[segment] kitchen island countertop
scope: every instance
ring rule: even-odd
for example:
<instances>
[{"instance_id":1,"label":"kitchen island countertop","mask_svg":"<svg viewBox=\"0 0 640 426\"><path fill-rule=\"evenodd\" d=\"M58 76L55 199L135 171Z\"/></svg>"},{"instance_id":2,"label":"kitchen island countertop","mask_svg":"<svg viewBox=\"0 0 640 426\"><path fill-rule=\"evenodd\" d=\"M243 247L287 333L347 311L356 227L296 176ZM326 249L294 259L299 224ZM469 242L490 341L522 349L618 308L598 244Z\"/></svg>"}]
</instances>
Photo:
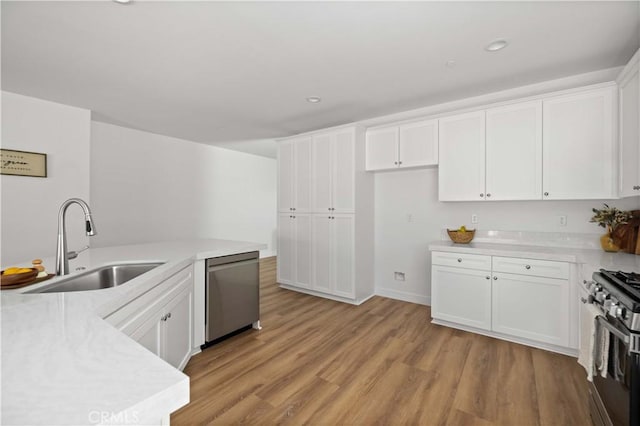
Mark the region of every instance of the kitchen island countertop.
<instances>
[{"instance_id":1,"label":"kitchen island countertop","mask_svg":"<svg viewBox=\"0 0 640 426\"><path fill-rule=\"evenodd\" d=\"M267 246L257 243L211 239L153 243L89 249L70 263L71 271L81 266L88 270L111 264L159 261L162 265L118 287L81 292L29 294L25 293L50 284L59 278L19 289L2 291L0 310L2 325L2 382L1 424L139 424L158 423L161 419L157 413L169 414L189 402L189 378L107 323L103 318L164 280L198 260L263 249ZM50 270L56 263L50 257L42 262Z\"/></svg>"}]
</instances>

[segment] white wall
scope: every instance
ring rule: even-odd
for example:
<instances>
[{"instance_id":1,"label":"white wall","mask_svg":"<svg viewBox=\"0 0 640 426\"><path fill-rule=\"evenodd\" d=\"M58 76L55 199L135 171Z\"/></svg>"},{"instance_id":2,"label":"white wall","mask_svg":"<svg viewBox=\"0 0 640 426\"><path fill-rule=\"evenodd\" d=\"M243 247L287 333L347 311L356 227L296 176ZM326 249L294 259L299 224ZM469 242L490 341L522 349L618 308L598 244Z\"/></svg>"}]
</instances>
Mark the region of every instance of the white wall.
<instances>
[{"instance_id":1,"label":"white wall","mask_svg":"<svg viewBox=\"0 0 640 426\"><path fill-rule=\"evenodd\" d=\"M603 229L590 222L593 207L601 207L603 202L627 210L640 208L640 197L617 200L563 201L438 202L438 168L414 170L377 173L375 179L375 278L377 294L423 303L430 303L430 254L427 247L431 241L440 240L443 227L456 228L464 224L468 227L486 230L592 233L603 233ZM403 282L394 280L394 271L405 272L407 279ZM567 226L560 227L559 215L567 215ZM471 225L471 213L478 214L478 224ZM412 221L407 220L410 213Z\"/></svg>"},{"instance_id":2,"label":"white wall","mask_svg":"<svg viewBox=\"0 0 640 426\"><path fill-rule=\"evenodd\" d=\"M269 245L263 256L275 255L277 217L276 196L276 161L272 159L98 122L92 122L91 183L92 207L99 234L94 238L96 246L197 238L218 238L261 242Z\"/></svg>"},{"instance_id":3,"label":"white wall","mask_svg":"<svg viewBox=\"0 0 640 426\"><path fill-rule=\"evenodd\" d=\"M63 201L72 197L79 197L90 203L89 163L90 151L90 111L2 91L2 148L47 153L47 178L2 175L0 179L1 195L1 243L0 264L7 266L35 258L54 256L56 247L57 221L58 210ZM69 249L80 248L89 242L84 233L84 222L81 209L77 206L71 206L67 214ZM51 272L56 265L45 265Z\"/></svg>"}]
</instances>

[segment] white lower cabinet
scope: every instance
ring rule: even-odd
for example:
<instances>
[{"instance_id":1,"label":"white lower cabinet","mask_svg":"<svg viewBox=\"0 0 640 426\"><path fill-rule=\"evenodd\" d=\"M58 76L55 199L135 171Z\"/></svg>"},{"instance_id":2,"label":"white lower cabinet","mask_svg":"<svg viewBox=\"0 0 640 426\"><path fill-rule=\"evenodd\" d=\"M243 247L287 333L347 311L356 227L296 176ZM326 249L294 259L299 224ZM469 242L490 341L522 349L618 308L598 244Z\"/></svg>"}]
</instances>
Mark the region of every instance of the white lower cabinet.
<instances>
[{"instance_id":1,"label":"white lower cabinet","mask_svg":"<svg viewBox=\"0 0 640 426\"><path fill-rule=\"evenodd\" d=\"M338 296L349 298L355 297L354 267L355 262L354 255L354 215L345 214L339 215L313 215L312 222L312 238L314 242L312 250L312 258L313 272L311 281L313 290Z\"/></svg>"},{"instance_id":2,"label":"white lower cabinet","mask_svg":"<svg viewBox=\"0 0 640 426\"><path fill-rule=\"evenodd\" d=\"M193 322L193 288L186 288L160 310L156 312L129 336L174 367L183 370L191 354L192 348Z\"/></svg>"},{"instance_id":3,"label":"white lower cabinet","mask_svg":"<svg viewBox=\"0 0 640 426\"><path fill-rule=\"evenodd\" d=\"M560 346L569 346L569 285L568 280L493 272L492 299L492 327L494 331Z\"/></svg>"},{"instance_id":4,"label":"white lower cabinet","mask_svg":"<svg viewBox=\"0 0 640 426\"><path fill-rule=\"evenodd\" d=\"M491 331L491 304L492 306L490 271L486 271L445 266L433 265L432 270L432 317Z\"/></svg>"},{"instance_id":5,"label":"white lower cabinet","mask_svg":"<svg viewBox=\"0 0 640 426\"><path fill-rule=\"evenodd\" d=\"M278 223L278 242L279 252L277 268L278 277L282 283L289 284L295 283L299 286L305 288L311 288L311 219L312 215L308 214L286 213L280 213Z\"/></svg>"},{"instance_id":6,"label":"white lower cabinet","mask_svg":"<svg viewBox=\"0 0 640 426\"><path fill-rule=\"evenodd\" d=\"M156 355L175 367L181 370L186 366L193 349L193 320L194 316L193 307L193 278L191 265L172 276L105 319L109 322Z\"/></svg>"},{"instance_id":7,"label":"white lower cabinet","mask_svg":"<svg viewBox=\"0 0 640 426\"><path fill-rule=\"evenodd\" d=\"M434 322L452 326L466 326L499 338L511 336L520 342L567 352L577 347L571 336L575 310L571 305L572 301L569 277L569 263L562 262L480 255L472 255L433 251L432 256L432 302L431 311Z\"/></svg>"}]
</instances>

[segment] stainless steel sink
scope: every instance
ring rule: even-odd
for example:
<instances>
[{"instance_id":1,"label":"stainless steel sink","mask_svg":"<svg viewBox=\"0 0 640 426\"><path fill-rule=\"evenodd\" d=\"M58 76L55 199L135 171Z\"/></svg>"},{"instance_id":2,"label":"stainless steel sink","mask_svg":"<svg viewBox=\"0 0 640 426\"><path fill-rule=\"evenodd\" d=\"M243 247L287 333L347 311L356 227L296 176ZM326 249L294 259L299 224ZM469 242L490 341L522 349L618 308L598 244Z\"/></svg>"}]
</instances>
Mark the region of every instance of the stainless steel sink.
<instances>
[{"instance_id":1,"label":"stainless steel sink","mask_svg":"<svg viewBox=\"0 0 640 426\"><path fill-rule=\"evenodd\" d=\"M121 264L106 266L102 267L78 274L73 275L60 281L51 284L31 291L26 293L49 293L62 292L85 291L95 290L113 287L121 285L158 266L164 263L154 263Z\"/></svg>"}]
</instances>

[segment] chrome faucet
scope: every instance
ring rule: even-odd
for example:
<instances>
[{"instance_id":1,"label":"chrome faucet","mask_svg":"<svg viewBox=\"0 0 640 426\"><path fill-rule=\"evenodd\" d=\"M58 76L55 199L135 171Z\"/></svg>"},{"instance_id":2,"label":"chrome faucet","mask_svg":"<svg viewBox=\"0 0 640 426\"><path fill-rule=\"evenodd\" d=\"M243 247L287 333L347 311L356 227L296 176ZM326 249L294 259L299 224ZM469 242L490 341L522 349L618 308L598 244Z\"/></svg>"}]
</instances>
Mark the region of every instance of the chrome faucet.
<instances>
[{"instance_id":1,"label":"chrome faucet","mask_svg":"<svg viewBox=\"0 0 640 426\"><path fill-rule=\"evenodd\" d=\"M59 212L58 221L57 249L56 254L56 276L65 275L69 273L69 254L67 251L67 243L65 219L66 211L71 204L76 204L80 205L84 212L85 218L85 230L87 236L97 235L95 229L91 216L91 212L89 207L86 202L78 198L72 198L65 201L60 208Z\"/></svg>"}]
</instances>

